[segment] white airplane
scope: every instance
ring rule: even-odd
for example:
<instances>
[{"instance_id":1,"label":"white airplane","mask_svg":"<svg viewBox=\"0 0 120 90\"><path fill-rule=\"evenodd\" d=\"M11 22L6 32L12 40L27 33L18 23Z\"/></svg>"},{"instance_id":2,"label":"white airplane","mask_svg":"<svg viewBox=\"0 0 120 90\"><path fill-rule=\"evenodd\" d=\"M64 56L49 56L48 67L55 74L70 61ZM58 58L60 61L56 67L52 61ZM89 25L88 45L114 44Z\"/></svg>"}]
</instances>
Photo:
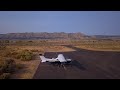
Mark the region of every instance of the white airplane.
<instances>
[{"instance_id":1,"label":"white airplane","mask_svg":"<svg viewBox=\"0 0 120 90\"><path fill-rule=\"evenodd\" d=\"M64 54L58 54L58 57L56 58L48 59L50 58L45 58L43 55L39 54L41 59L41 61L42 63L47 62L60 64L67 64L71 62L71 59L64 59L66 58L62 55Z\"/></svg>"}]
</instances>

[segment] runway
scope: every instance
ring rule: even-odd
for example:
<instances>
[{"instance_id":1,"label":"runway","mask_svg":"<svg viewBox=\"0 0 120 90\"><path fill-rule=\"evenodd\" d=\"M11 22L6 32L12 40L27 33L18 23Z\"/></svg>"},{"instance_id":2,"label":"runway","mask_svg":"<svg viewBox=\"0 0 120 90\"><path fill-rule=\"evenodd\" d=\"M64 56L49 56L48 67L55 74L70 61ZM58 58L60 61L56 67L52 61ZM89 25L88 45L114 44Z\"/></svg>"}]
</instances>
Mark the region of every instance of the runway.
<instances>
[{"instance_id":1,"label":"runway","mask_svg":"<svg viewBox=\"0 0 120 90\"><path fill-rule=\"evenodd\" d=\"M93 51L81 49L76 48L72 47L70 47L76 49L76 51L70 52L56 52L58 53L51 52L47 52L44 56L48 58L57 57L57 55L61 53L66 57L70 58L74 61L72 61L72 66L68 66L62 67L54 66L48 63L40 63L38 68L33 78L34 79L120 79L120 52L109 52L97 51Z\"/></svg>"}]
</instances>

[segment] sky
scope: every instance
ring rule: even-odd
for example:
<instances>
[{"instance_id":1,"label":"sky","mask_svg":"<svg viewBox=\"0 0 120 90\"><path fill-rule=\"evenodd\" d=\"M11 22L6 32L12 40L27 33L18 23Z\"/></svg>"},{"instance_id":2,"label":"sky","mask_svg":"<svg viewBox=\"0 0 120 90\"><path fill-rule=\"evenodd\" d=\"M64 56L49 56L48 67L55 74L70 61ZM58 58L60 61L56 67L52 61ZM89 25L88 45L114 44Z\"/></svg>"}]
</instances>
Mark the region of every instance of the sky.
<instances>
[{"instance_id":1,"label":"sky","mask_svg":"<svg viewBox=\"0 0 120 90\"><path fill-rule=\"evenodd\" d=\"M120 11L0 11L0 32L1 34L8 33L14 33L31 32L59 32L74 33L79 32L83 33L87 35L120 35Z\"/></svg>"}]
</instances>

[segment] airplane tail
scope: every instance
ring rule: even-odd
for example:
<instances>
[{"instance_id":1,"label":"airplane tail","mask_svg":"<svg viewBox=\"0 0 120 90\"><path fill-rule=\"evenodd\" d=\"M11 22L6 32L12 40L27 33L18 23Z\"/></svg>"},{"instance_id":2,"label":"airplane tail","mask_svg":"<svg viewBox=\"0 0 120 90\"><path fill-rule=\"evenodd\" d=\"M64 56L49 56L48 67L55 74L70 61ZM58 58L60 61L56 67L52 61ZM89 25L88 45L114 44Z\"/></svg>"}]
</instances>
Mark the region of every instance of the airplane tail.
<instances>
[{"instance_id":1,"label":"airplane tail","mask_svg":"<svg viewBox=\"0 0 120 90\"><path fill-rule=\"evenodd\" d=\"M46 58L41 54L39 54L41 59L41 62L46 62Z\"/></svg>"}]
</instances>

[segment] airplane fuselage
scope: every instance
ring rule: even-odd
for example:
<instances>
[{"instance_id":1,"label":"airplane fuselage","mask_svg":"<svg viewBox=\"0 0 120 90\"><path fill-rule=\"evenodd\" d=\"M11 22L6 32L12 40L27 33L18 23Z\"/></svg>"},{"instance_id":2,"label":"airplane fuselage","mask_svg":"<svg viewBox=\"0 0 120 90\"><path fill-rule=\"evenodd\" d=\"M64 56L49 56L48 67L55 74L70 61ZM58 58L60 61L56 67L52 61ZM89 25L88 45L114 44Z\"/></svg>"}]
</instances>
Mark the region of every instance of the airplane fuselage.
<instances>
[{"instance_id":1,"label":"airplane fuselage","mask_svg":"<svg viewBox=\"0 0 120 90\"><path fill-rule=\"evenodd\" d=\"M45 57L40 55L41 61L42 62L47 62L55 64L69 64L71 61L71 59L65 59L63 55L64 54L59 54L57 58L51 58L53 59L45 58Z\"/></svg>"}]
</instances>

